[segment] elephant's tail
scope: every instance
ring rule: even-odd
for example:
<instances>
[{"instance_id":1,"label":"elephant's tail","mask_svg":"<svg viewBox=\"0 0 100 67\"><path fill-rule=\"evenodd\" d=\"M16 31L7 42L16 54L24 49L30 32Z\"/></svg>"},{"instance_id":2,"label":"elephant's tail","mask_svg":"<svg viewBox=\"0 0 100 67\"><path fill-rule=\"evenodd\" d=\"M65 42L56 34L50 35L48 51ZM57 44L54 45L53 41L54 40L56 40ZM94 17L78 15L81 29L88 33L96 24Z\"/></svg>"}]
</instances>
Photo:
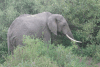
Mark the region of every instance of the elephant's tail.
<instances>
[{"instance_id":1,"label":"elephant's tail","mask_svg":"<svg viewBox=\"0 0 100 67\"><path fill-rule=\"evenodd\" d=\"M10 43L9 36L7 33L7 40L8 50L8 54L10 54L10 49L9 51L10 47Z\"/></svg>"},{"instance_id":2,"label":"elephant's tail","mask_svg":"<svg viewBox=\"0 0 100 67\"><path fill-rule=\"evenodd\" d=\"M10 54L10 51L13 55L13 51L16 45L16 43L15 36L11 36L13 37L8 37L8 43L7 41L8 45L8 54Z\"/></svg>"},{"instance_id":3,"label":"elephant's tail","mask_svg":"<svg viewBox=\"0 0 100 67\"><path fill-rule=\"evenodd\" d=\"M11 32L8 28L7 39L8 50L8 54L10 54L11 51L13 54L13 51L15 43L15 35L14 37L12 32L11 34Z\"/></svg>"}]
</instances>

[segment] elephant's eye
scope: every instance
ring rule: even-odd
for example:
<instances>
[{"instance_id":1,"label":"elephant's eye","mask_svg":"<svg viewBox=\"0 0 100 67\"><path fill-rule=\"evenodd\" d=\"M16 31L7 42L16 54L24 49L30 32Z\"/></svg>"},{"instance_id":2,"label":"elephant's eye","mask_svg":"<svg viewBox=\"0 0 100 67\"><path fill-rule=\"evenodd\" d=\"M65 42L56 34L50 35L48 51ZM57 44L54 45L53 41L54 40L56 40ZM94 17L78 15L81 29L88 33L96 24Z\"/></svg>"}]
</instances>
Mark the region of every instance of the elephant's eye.
<instances>
[{"instance_id":1,"label":"elephant's eye","mask_svg":"<svg viewBox=\"0 0 100 67\"><path fill-rule=\"evenodd\" d=\"M66 26L66 23L64 23L63 26Z\"/></svg>"},{"instance_id":2,"label":"elephant's eye","mask_svg":"<svg viewBox=\"0 0 100 67\"><path fill-rule=\"evenodd\" d=\"M65 26L64 24L63 26Z\"/></svg>"},{"instance_id":3,"label":"elephant's eye","mask_svg":"<svg viewBox=\"0 0 100 67\"><path fill-rule=\"evenodd\" d=\"M63 24L64 27L66 24Z\"/></svg>"}]
</instances>

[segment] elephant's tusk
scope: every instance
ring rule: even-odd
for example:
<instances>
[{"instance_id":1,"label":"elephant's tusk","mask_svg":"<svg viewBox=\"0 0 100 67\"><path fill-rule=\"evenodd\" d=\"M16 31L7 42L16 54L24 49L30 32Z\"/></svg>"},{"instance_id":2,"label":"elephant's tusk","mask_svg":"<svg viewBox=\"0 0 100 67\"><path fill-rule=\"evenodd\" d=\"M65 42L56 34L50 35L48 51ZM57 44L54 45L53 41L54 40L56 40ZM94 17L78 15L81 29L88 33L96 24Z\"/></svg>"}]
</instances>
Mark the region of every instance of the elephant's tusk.
<instances>
[{"instance_id":1,"label":"elephant's tusk","mask_svg":"<svg viewBox=\"0 0 100 67\"><path fill-rule=\"evenodd\" d=\"M79 43L83 43L80 41L78 41L72 38L66 34L66 36L71 40Z\"/></svg>"}]
</instances>

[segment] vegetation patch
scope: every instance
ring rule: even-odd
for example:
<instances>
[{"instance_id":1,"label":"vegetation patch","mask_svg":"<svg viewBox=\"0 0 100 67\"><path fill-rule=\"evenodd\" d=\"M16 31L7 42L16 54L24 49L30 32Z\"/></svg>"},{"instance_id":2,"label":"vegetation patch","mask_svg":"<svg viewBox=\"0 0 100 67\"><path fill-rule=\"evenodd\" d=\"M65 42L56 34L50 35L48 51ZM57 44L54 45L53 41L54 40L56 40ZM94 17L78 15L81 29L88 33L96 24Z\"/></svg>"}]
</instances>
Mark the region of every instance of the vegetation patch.
<instances>
[{"instance_id":1,"label":"vegetation patch","mask_svg":"<svg viewBox=\"0 0 100 67\"><path fill-rule=\"evenodd\" d=\"M5 67L28 67L26 66L35 67L35 66L38 67L36 66L41 67L74 67L72 66L76 67L80 67L80 66L84 67L89 66L85 63L87 62L83 62L86 60L84 60L80 62L79 62L80 60L76 55L72 54L72 49L74 46L66 48L64 46L60 45L54 46L54 44L48 44L43 42L42 40L38 39L33 39L35 38L31 39L29 36L25 36L25 38L23 42L23 43L27 45L23 46L19 46L14 50L14 54L12 55L7 56L6 61L4 62L5 63L0 66Z\"/></svg>"},{"instance_id":2,"label":"vegetation patch","mask_svg":"<svg viewBox=\"0 0 100 67\"><path fill-rule=\"evenodd\" d=\"M73 51L74 55L83 56L85 57L86 56L94 58L94 62L100 62L100 52L99 48L100 44L100 9L100 0L18 0L20 1L14 0L0 0L0 63L4 63L5 60L7 60L6 57L8 52L7 49L7 31L10 25L14 20L16 18L20 15L25 14L36 14L42 12L50 12L55 14L59 14L63 15L65 19L66 19L76 40L82 41L82 43L81 44L77 44L79 45L81 50L73 49ZM30 64L34 62L34 58L37 58L38 55L40 57L42 54L44 58L44 59L48 57L49 57L48 60L50 60L50 63L53 64L52 61L59 66L60 65L66 65L67 59L65 63L61 63L66 60L64 58L67 56L64 56L69 54L65 51L68 51L69 45L71 46L73 45L65 36L59 35L56 37L57 36L52 36L52 43L58 46L52 47L55 49L49 48L49 49L53 49L49 52L47 53L46 49L47 50L48 48L44 48L48 46L41 47L37 47L42 49L43 50L35 50L35 48L33 49L36 51L33 51L34 53L34 55L31 53L33 55L27 56L28 53L31 52L32 47L31 49L23 49L26 47L18 47L15 51L15 54L14 53L15 56L19 56L21 54L21 56L23 57L14 57L14 59L17 59L17 60L12 63L17 63L13 65L18 65L18 63L20 62L23 63L23 64L28 62L27 59L27 58L31 58L29 57L32 56L34 57L32 61L31 59L29 62ZM53 61L55 60L59 60L58 56L59 57L60 57L59 54L61 52L56 53L54 52L62 50L60 51L65 52L66 52L65 54L66 55L61 55L61 56L65 57L63 58L60 58L62 62L58 61ZM25 55L22 55L23 54L22 51L21 53L22 49L28 51L30 52L28 52L26 52ZM45 57L45 53L49 54L50 54L50 56L54 55L52 59L47 55ZM59 46L60 50L57 50ZM41 55L41 51L45 51L42 53ZM26 60L21 58L24 58L25 56ZM58 44L62 44L62 45L58 45ZM11 62L10 60L8 64ZM15 55L16 54L17 54L18 52L18 55ZM64 47L65 45L67 47ZM34 44L33 41L32 43ZM20 51L19 53L18 50ZM62 46L63 44L64 46ZM63 49L64 48L64 51ZM19 60L18 59L19 58Z\"/></svg>"}]
</instances>

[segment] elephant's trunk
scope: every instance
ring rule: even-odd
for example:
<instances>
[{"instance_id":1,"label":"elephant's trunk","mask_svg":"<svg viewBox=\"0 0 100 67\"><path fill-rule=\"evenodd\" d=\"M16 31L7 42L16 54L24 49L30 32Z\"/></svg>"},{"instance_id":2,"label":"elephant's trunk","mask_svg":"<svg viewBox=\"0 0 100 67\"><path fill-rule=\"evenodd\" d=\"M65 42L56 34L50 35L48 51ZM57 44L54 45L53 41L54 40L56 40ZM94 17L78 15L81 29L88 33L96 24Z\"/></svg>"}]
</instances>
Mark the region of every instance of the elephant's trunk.
<instances>
[{"instance_id":1,"label":"elephant's trunk","mask_svg":"<svg viewBox=\"0 0 100 67\"><path fill-rule=\"evenodd\" d=\"M79 43L83 43L80 41L78 41L72 38L68 35L66 33L66 36L71 40Z\"/></svg>"}]
</instances>

